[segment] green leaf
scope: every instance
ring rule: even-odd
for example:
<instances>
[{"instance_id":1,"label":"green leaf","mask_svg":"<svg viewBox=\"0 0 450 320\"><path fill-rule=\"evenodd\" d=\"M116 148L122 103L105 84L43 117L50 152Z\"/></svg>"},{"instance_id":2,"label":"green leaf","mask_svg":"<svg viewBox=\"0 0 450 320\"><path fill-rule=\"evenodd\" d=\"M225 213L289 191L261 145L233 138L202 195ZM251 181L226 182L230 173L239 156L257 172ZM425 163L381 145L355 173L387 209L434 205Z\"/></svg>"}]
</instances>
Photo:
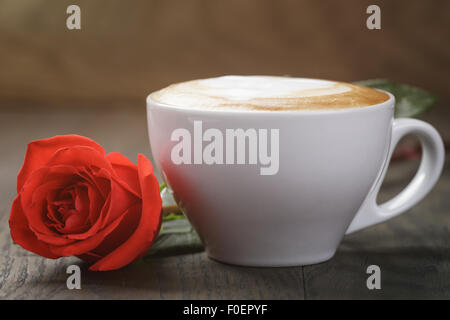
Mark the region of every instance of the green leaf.
<instances>
[{"instance_id":1,"label":"green leaf","mask_svg":"<svg viewBox=\"0 0 450 320\"><path fill-rule=\"evenodd\" d=\"M381 89L391 93L396 97L395 113L395 117L416 117L429 109L436 103L437 99L432 93L419 88L404 84L400 84L386 79L374 79L355 82L356 84L372 88Z\"/></svg>"},{"instance_id":2,"label":"green leaf","mask_svg":"<svg viewBox=\"0 0 450 320\"><path fill-rule=\"evenodd\" d=\"M161 257L165 257L200 252L204 250L202 243L198 235L187 219L177 219L163 222L161 230L155 242L148 253L144 258L146 260Z\"/></svg>"},{"instance_id":3,"label":"green leaf","mask_svg":"<svg viewBox=\"0 0 450 320\"><path fill-rule=\"evenodd\" d=\"M177 219L185 219L185 216L181 214L171 213L165 216L162 217L163 221L169 221Z\"/></svg>"},{"instance_id":4,"label":"green leaf","mask_svg":"<svg viewBox=\"0 0 450 320\"><path fill-rule=\"evenodd\" d=\"M165 183L162 183L159 187L160 194L164 189L168 188L167 187Z\"/></svg>"}]
</instances>

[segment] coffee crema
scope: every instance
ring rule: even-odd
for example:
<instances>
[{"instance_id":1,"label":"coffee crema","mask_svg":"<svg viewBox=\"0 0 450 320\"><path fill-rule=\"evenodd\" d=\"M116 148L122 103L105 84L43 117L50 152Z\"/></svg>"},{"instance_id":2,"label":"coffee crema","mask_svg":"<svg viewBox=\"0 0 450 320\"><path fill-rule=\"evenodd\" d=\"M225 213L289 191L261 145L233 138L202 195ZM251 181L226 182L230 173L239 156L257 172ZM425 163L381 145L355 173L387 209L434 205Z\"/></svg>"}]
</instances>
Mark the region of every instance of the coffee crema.
<instances>
[{"instance_id":1,"label":"coffee crema","mask_svg":"<svg viewBox=\"0 0 450 320\"><path fill-rule=\"evenodd\" d=\"M365 107L385 102L389 99L389 95L383 92L357 85L348 83L314 79L270 76L223 76L214 78L195 80L174 84L151 94L151 98L158 102L174 106L192 109L236 110L254 110L277 111L302 110L330 110Z\"/></svg>"}]
</instances>

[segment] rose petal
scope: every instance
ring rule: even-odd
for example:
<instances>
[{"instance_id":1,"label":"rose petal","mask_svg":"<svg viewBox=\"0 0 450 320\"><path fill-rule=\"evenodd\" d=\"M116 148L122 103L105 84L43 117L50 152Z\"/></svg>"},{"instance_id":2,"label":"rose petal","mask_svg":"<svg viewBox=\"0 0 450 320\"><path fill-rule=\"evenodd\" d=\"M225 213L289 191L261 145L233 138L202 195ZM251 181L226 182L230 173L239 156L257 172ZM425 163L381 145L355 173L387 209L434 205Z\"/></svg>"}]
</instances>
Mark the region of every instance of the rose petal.
<instances>
[{"instance_id":1,"label":"rose petal","mask_svg":"<svg viewBox=\"0 0 450 320\"><path fill-rule=\"evenodd\" d=\"M157 180L153 174L153 169L149 160L139 153L138 158L138 170L140 185L142 192L142 212L140 220L135 232L131 235L129 239L108 255L90 267L90 270L97 270L102 271L118 269L138 259L147 252L157 235L159 231L161 223L161 211L162 203L159 191L159 185Z\"/></svg>"},{"instance_id":2,"label":"rose petal","mask_svg":"<svg viewBox=\"0 0 450 320\"><path fill-rule=\"evenodd\" d=\"M116 179L111 179L111 203L110 208L107 214L104 218L103 225L104 226L114 220L118 217L123 214L123 212L137 203L140 203L140 199L133 194L131 194L128 190L124 189L122 185L117 182Z\"/></svg>"},{"instance_id":3,"label":"rose petal","mask_svg":"<svg viewBox=\"0 0 450 320\"><path fill-rule=\"evenodd\" d=\"M45 194L35 195L36 189L46 183L53 182L53 185L57 188L61 188L68 185L72 184L81 179L76 174L76 169L70 166L56 166L54 167L44 167L37 169L31 174L22 188L21 194L23 195L22 202L24 208L31 205L32 201L37 199L40 197L45 197Z\"/></svg>"},{"instance_id":4,"label":"rose petal","mask_svg":"<svg viewBox=\"0 0 450 320\"><path fill-rule=\"evenodd\" d=\"M74 242L63 237L57 232L50 228L50 221L46 218L47 202L47 196L54 191L62 188L69 183L73 183L74 178L71 175L73 168L66 166L62 167L55 167L51 168L43 167L33 172L25 185L21 193L21 202L23 210L28 222L28 226L35 234L38 239L49 244L62 245Z\"/></svg>"},{"instance_id":5,"label":"rose petal","mask_svg":"<svg viewBox=\"0 0 450 320\"><path fill-rule=\"evenodd\" d=\"M90 225L88 225L89 207L89 201L86 188L78 185L74 188L74 195L75 197L74 202L75 208L68 211L68 216L64 218L64 226L58 229L58 231L64 234L73 234L85 232L89 229Z\"/></svg>"},{"instance_id":6,"label":"rose petal","mask_svg":"<svg viewBox=\"0 0 450 320\"><path fill-rule=\"evenodd\" d=\"M92 225L97 221L101 211L105 203L105 201L101 195L99 194L98 189L95 188L91 186L88 186L89 209L89 223Z\"/></svg>"},{"instance_id":7,"label":"rose petal","mask_svg":"<svg viewBox=\"0 0 450 320\"><path fill-rule=\"evenodd\" d=\"M100 175L97 173L92 172L91 170L87 170L87 168L80 168L78 172L78 173L88 184L93 186L103 198L105 200L110 192L110 176L109 172L105 177L105 174ZM102 171L102 169L101 169L97 171Z\"/></svg>"},{"instance_id":8,"label":"rose petal","mask_svg":"<svg viewBox=\"0 0 450 320\"><path fill-rule=\"evenodd\" d=\"M94 225L90 229L83 233L77 234L72 234L68 235L68 238L81 240L92 236L99 230L107 227L111 223L120 217L129 208L140 202L140 199L133 194L126 190L119 184L113 178L111 181L111 191L107 201L102 209L98 218Z\"/></svg>"},{"instance_id":9,"label":"rose petal","mask_svg":"<svg viewBox=\"0 0 450 320\"><path fill-rule=\"evenodd\" d=\"M22 193L24 197L22 201L24 210L28 220L30 229L36 234L37 238L49 244L58 246L71 244L76 240L87 238L100 230L103 220L98 221L98 223L91 224L85 228L80 227L79 229L63 230L60 228L53 229L54 221L44 221L45 217L45 209L49 206L46 202L48 194L56 189L61 189L70 184L74 184L81 183L76 181L81 179L77 170L70 166L64 165L40 168L33 172L24 187ZM95 207L89 208L99 212L104 202L94 197L94 203ZM71 232L75 233L77 236L73 238ZM61 234L61 232L70 232L67 234ZM87 232L81 233L84 228ZM96 193L91 192L91 196ZM50 180L50 183L44 181Z\"/></svg>"},{"instance_id":10,"label":"rose petal","mask_svg":"<svg viewBox=\"0 0 450 320\"><path fill-rule=\"evenodd\" d=\"M92 252L87 252L79 255L77 255L77 257L86 262L90 264L92 264L101 259L103 257Z\"/></svg>"},{"instance_id":11,"label":"rose petal","mask_svg":"<svg viewBox=\"0 0 450 320\"><path fill-rule=\"evenodd\" d=\"M22 200L22 205L23 211L27 219L29 228L34 232L38 239L45 242L49 244L53 244L60 245L71 243L73 241L63 238L61 234L51 227L52 223L48 220L46 213L47 207L48 206L45 195L50 192L46 189L52 190L56 189L52 186L56 182L51 182L41 186L36 190L35 194L43 193L45 197L36 199L27 207L24 206Z\"/></svg>"},{"instance_id":12,"label":"rose petal","mask_svg":"<svg viewBox=\"0 0 450 320\"><path fill-rule=\"evenodd\" d=\"M27 220L22 208L21 204L20 193L13 202L10 215L9 222L10 230L12 239L22 247L27 250L42 256L53 259L59 258L60 256L51 252L49 245L43 242L39 241L34 233L29 229Z\"/></svg>"},{"instance_id":13,"label":"rose petal","mask_svg":"<svg viewBox=\"0 0 450 320\"><path fill-rule=\"evenodd\" d=\"M106 217L111 205L111 195L109 195L105 202L104 201L103 207L100 211L99 217L91 226L88 230L82 233L70 234L65 235L68 239L79 240L87 239L88 238L93 236L102 229L103 223L103 221L107 218L100 218L102 217Z\"/></svg>"},{"instance_id":14,"label":"rose petal","mask_svg":"<svg viewBox=\"0 0 450 320\"><path fill-rule=\"evenodd\" d=\"M87 189L87 187L82 184L78 183L73 190L74 195L73 204L75 208L67 212L66 216L63 217L64 221L64 226L58 231L65 234L71 234L84 232L89 229L90 225L88 224L89 216L89 199Z\"/></svg>"},{"instance_id":15,"label":"rose petal","mask_svg":"<svg viewBox=\"0 0 450 320\"><path fill-rule=\"evenodd\" d=\"M57 193L58 195L58 190L54 190L49 192L46 196L47 208L47 217L49 220L50 225L59 224L60 220L60 213L55 210L55 206L53 204L56 198Z\"/></svg>"},{"instance_id":16,"label":"rose petal","mask_svg":"<svg viewBox=\"0 0 450 320\"><path fill-rule=\"evenodd\" d=\"M45 165L50 158L54 155L56 151L62 148L74 146L87 146L95 150L104 156L105 151L102 147L92 140L88 138L76 135L66 135L64 136L56 136L51 138L30 142L28 145L23 165L17 176L17 192L20 192L25 182L33 171Z\"/></svg>"},{"instance_id":17,"label":"rose petal","mask_svg":"<svg viewBox=\"0 0 450 320\"><path fill-rule=\"evenodd\" d=\"M108 225L108 226L92 236L83 240L76 241L71 244L63 246L51 246L50 251L56 255L65 256L80 255L93 250L103 241L106 236L110 233L117 227L124 217L124 214Z\"/></svg>"},{"instance_id":18,"label":"rose petal","mask_svg":"<svg viewBox=\"0 0 450 320\"><path fill-rule=\"evenodd\" d=\"M72 146L74 147L59 148L48 160L45 165L50 167L53 166L58 166L65 165L74 167L89 168L98 168L104 169L111 173L113 173L112 167L109 161L106 160L103 153L101 153L97 150L91 147L85 146Z\"/></svg>"},{"instance_id":19,"label":"rose petal","mask_svg":"<svg viewBox=\"0 0 450 320\"><path fill-rule=\"evenodd\" d=\"M112 152L114 153L109 153L106 157L110 162L114 170L121 179L129 186L136 196L141 197L141 191L139 183L139 179L138 175L137 166L131 162L128 158L119 153Z\"/></svg>"},{"instance_id":20,"label":"rose petal","mask_svg":"<svg viewBox=\"0 0 450 320\"><path fill-rule=\"evenodd\" d=\"M130 208L124 213L124 217L118 226L103 240L101 244L91 252L100 257L103 257L109 254L127 240L135 231L139 223L141 217L142 207L141 203L137 203L137 204Z\"/></svg>"}]
</instances>

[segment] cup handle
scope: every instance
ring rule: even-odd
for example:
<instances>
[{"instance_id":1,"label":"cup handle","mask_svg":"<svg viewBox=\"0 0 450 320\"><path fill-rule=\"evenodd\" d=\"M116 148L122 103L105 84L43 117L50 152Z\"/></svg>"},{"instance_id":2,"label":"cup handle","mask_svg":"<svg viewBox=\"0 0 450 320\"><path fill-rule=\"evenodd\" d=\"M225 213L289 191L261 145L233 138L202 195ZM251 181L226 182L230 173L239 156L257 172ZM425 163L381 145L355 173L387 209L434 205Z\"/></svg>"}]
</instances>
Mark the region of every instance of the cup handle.
<instances>
[{"instance_id":1,"label":"cup handle","mask_svg":"<svg viewBox=\"0 0 450 320\"><path fill-rule=\"evenodd\" d=\"M438 132L432 126L425 122L418 120L406 118L402 118L393 120L391 141L387 159L381 170L377 179L372 188L346 232L348 234L387 220L396 216L406 211L412 207L425 197L430 191L437 181L441 173L444 162L444 146L441 138ZM422 148L422 157L420 166L415 176L405 189L392 199L380 205L376 204L376 199L384 178L393 152L397 144L406 134L413 134L418 137Z\"/></svg>"}]
</instances>

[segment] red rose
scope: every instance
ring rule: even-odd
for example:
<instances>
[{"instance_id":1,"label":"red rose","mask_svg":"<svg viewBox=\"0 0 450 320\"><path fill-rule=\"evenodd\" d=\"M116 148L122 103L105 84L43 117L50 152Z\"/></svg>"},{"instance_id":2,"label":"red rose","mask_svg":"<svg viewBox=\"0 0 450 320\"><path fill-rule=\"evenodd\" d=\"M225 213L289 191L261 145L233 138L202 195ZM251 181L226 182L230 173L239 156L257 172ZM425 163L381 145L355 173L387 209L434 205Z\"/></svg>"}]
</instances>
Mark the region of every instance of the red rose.
<instances>
[{"instance_id":1,"label":"red rose","mask_svg":"<svg viewBox=\"0 0 450 320\"><path fill-rule=\"evenodd\" d=\"M142 155L138 155L138 166L119 153L111 153L107 155L102 147L90 139L75 135L66 135L31 142L28 146L23 166L17 177L17 196L12 205L9 222L12 239L25 249L48 258L56 258L74 255L93 264L89 270L111 270L120 268L142 257L149 249L160 229L162 204L157 180L154 175L151 163Z\"/></svg>"}]
</instances>

